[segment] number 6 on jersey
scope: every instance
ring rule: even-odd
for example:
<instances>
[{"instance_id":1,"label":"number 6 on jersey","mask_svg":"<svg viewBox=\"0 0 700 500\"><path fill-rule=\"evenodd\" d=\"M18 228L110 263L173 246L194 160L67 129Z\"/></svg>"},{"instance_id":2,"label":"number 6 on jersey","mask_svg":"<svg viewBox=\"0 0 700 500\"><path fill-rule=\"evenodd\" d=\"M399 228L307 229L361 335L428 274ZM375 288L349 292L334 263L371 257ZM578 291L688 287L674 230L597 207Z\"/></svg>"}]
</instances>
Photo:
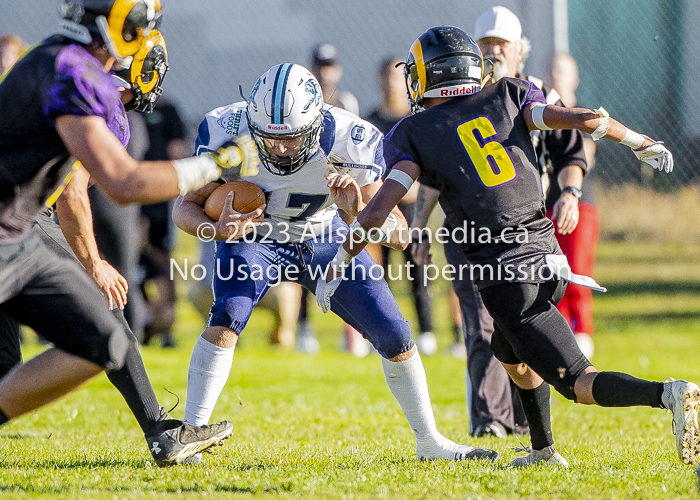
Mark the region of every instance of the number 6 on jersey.
<instances>
[{"instance_id":1,"label":"number 6 on jersey","mask_svg":"<svg viewBox=\"0 0 700 500\"><path fill-rule=\"evenodd\" d=\"M495 128L488 117L479 117L461 124L457 127L456 131L468 155L471 160L482 183L487 188L491 188L508 183L517 177L516 168L503 145L497 141L489 139L497 135Z\"/></svg>"}]
</instances>

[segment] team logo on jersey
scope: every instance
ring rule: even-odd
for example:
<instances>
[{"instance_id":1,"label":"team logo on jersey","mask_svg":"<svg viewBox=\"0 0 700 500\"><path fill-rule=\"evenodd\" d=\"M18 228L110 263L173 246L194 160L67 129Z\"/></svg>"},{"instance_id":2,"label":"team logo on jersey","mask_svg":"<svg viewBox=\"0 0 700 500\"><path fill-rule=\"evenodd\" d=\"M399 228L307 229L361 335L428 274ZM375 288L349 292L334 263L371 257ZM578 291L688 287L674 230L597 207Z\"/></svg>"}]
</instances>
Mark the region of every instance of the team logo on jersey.
<instances>
[{"instance_id":1,"label":"team logo on jersey","mask_svg":"<svg viewBox=\"0 0 700 500\"><path fill-rule=\"evenodd\" d=\"M216 123L223 129L225 130L226 134L230 136L234 136L238 135L242 116L242 111L240 110L227 116L225 115L218 119Z\"/></svg>"},{"instance_id":2,"label":"team logo on jersey","mask_svg":"<svg viewBox=\"0 0 700 500\"><path fill-rule=\"evenodd\" d=\"M314 80L308 79L305 84L305 90L308 96L309 96L309 100L303 108L302 113L306 113L313 103L314 106L319 106L321 101L322 93L319 84Z\"/></svg>"},{"instance_id":3,"label":"team logo on jersey","mask_svg":"<svg viewBox=\"0 0 700 500\"><path fill-rule=\"evenodd\" d=\"M365 134L365 130L364 126L360 125L355 125L351 131L351 138L354 144L356 144L356 145L360 143L364 140Z\"/></svg>"}]
</instances>

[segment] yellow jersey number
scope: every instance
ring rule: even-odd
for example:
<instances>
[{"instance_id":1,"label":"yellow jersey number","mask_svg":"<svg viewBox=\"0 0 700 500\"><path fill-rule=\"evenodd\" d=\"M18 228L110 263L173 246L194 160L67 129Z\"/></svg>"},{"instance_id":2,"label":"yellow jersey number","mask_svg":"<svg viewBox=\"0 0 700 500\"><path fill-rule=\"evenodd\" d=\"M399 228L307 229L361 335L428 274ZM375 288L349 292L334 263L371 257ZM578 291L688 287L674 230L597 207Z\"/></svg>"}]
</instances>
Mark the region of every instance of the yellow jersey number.
<instances>
[{"instance_id":1,"label":"yellow jersey number","mask_svg":"<svg viewBox=\"0 0 700 500\"><path fill-rule=\"evenodd\" d=\"M517 177L517 172L515 166L503 145L495 140L489 140L498 134L488 117L479 117L461 124L457 128L457 133L481 181L486 188L493 188L508 183ZM475 131L478 131L482 139L477 138Z\"/></svg>"}]
</instances>

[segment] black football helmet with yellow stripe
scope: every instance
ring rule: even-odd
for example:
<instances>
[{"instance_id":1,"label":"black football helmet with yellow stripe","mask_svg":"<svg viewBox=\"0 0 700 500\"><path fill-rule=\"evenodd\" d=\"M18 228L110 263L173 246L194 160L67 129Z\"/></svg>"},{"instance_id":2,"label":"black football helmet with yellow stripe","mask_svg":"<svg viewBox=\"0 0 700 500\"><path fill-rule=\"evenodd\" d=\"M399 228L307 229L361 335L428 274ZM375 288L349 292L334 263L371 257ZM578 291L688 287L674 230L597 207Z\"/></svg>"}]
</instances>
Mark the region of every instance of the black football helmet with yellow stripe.
<instances>
[{"instance_id":1,"label":"black football helmet with yellow stripe","mask_svg":"<svg viewBox=\"0 0 700 500\"><path fill-rule=\"evenodd\" d=\"M161 12L162 0L61 0L61 15L60 34L89 46L105 46L117 60L122 67L130 66L132 56L138 51L152 29L155 28Z\"/></svg>"},{"instance_id":2,"label":"black football helmet with yellow stripe","mask_svg":"<svg viewBox=\"0 0 700 500\"><path fill-rule=\"evenodd\" d=\"M167 64L167 51L164 38L159 31L153 30L147 40L134 56L130 67L115 72L115 83L120 86L131 90L134 98L123 106L128 111L135 110L142 113L151 113L162 92L162 86L165 75L169 68Z\"/></svg>"},{"instance_id":3,"label":"black football helmet with yellow stripe","mask_svg":"<svg viewBox=\"0 0 700 500\"><path fill-rule=\"evenodd\" d=\"M480 91L483 74L483 57L477 44L470 36L460 29L452 26L442 26L429 29L414 42L410 49L404 69L409 99L413 114L423 109L424 98L441 97L449 97L473 94Z\"/></svg>"}]
</instances>

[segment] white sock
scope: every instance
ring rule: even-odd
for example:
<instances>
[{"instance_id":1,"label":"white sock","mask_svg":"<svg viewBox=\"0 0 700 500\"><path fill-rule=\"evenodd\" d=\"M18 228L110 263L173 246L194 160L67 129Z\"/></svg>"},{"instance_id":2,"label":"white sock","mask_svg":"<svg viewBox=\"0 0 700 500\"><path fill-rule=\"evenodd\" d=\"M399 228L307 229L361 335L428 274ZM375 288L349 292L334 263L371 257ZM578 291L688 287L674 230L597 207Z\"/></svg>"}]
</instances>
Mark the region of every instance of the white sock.
<instances>
[{"instance_id":1,"label":"white sock","mask_svg":"<svg viewBox=\"0 0 700 500\"><path fill-rule=\"evenodd\" d=\"M188 373L187 396L184 422L193 425L203 425L208 423L219 396L227 381L232 365L235 347L229 348L219 347L209 342L200 336L195 345L191 356Z\"/></svg>"},{"instance_id":2,"label":"white sock","mask_svg":"<svg viewBox=\"0 0 700 500\"><path fill-rule=\"evenodd\" d=\"M406 418L418 441L422 441L428 438L437 439L441 436L437 429L428 389L426 374L419 354L417 349L413 356L402 362L392 362L382 357L382 364L388 386L401 407Z\"/></svg>"}]
</instances>

